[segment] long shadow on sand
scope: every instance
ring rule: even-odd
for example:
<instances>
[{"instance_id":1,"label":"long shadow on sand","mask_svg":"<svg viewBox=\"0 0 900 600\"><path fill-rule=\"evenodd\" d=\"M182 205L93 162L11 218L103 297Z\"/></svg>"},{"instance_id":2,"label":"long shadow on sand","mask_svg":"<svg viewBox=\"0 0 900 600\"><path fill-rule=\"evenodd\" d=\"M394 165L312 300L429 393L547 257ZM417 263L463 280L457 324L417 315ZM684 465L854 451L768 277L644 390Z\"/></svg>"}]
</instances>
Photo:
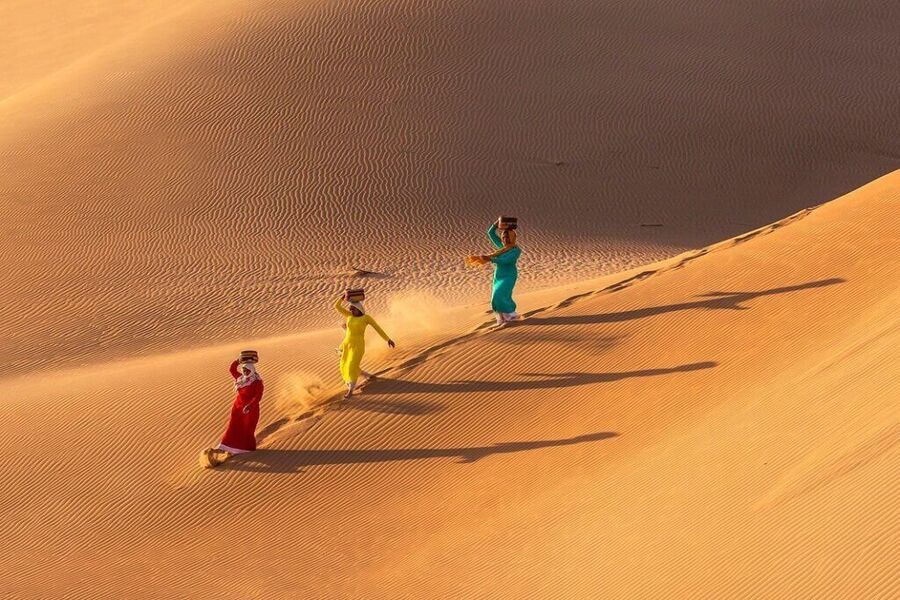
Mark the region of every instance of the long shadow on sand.
<instances>
[{"instance_id":1,"label":"long shadow on sand","mask_svg":"<svg viewBox=\"0 0 900 600\"><path fill-rule=\"evenodd\" d=\"M519 325L570 325L612 323L644 318L672 312L695 309L714 310L748 310L749 306L742 306L745 302L761 297L829 286L843 283L847 280L840 278L831 278L791 286L787 286L752 292L712 292L698 296L707 299L659 306L643 308L627 311L586 315L531 317Z\"/></svg>"},{"instance_id":2,"label":"long shadow on sand","mask_svg":"<svg viewBox=\"0 0 900 600\"><path fill-rule=\"evenodd\" d=\"M563 439L500 443L489 446L452 448L375 449L357 450L318 449L314 450L259 450L250 454L236 456L224 465L225 469L250 472L293 473L301 471L305 467L321 465L342 465L375 463L443 458L458 458L458 463L472 463L488 456L570 445L598 441L618 436L616 432L599 432Z\"/></svg>"},{"instance_id":3,"label":"long shadow on sand","mask_svg":"<svg viewBox=\"0 0 900 600\"><path fill-rule=\"evenodd\" d=\"M336 410L345 411L359 411L375 413L414 416L427 416L439 413L446 409L446 405L441 403L425 401L418 401L390 400L358 398L354 397L351 401L345 401L331 407ZM256 434L257 442L262 442L286 425L309 418L313 415L313 411L309 411L292 417L282 417L260 429Z\"/></svg>"},{"instance_id":4,"label":"long shadow on sand","mask_svg":"<svg viewBox=\"0 0 900 600\"><path fill-rule=\"evenodd\" d=\"M432 402L416 401L384 400L369 399L354 397L353 399L343 402L338 406L338 410L353 410L384 414L398 414L410 416L425 416L440 413L446 409L446 405ZM375 381L367 385L375 385Z\"/></svg>"},{"instance_id":5,"label":"long shadow on sand","mask_svg":"<svg viewBox=\"0 0 900 600\"><path fill-rule=\"evenodd\" d=\"M542 373L521 373L517 375L523 379L510 381L474 380L457 380L431 383L408 380L383 378L369 385L369 389L380 394L444 393L491 392L565 388L585 385L618 381L630 378L658 376L675 373L696 371L715 367L718 363L710 361L679 365L675 367L647 369L621 372L595 373L586 372Z\"/></svg>"}]
</instances>

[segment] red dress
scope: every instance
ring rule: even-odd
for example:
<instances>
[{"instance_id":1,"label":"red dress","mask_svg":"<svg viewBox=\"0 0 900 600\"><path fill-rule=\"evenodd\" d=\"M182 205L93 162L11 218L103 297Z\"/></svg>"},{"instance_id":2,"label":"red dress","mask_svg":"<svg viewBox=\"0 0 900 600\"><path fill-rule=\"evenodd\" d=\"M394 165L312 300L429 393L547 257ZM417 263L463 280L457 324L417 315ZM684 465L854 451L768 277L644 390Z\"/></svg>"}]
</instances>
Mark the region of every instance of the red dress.
<instances>
[{"instance_id":1,"label":"red dress","mask_svg":"<svg viewBox=\"0 0 900 600\"><path fill-rule=\"evenodd\" d=\"M238 389L233 402L229 424L221 442L223 446L239 450L252 451L256 449L255 431L259 418L259 405L263 392L263 382L260 378ZM238 361L234 361L230 367L231 376L236 380L240 378L241 374L238 369ZM244 408L249 406L249 410L245 413Z\"/></svg>"}]
</instances>

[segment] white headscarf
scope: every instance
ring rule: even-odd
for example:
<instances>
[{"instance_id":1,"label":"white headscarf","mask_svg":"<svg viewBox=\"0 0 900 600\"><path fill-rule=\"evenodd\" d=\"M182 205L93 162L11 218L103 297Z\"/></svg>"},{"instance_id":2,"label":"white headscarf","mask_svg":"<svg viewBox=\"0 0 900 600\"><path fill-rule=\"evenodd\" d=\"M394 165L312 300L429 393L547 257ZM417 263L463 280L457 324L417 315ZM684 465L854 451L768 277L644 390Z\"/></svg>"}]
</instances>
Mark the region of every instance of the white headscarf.
<instances>
[{"instance_id":1,"label":"white headscarf","mask_svg":"<svg viewBox=\"0 0 900 600\"><path fill-rule=\"evenodd\" d=\"M245 362L238 365L238 369L242 374L234 380L234 386L235 390L238 390L251 384L261 379L261 378L257 371L254 363L250 362ZM243 369L249 370L250 374L244 374Z\"/></svg>"},{"instance_id":2,"label":"white headscarf","mask_svg":"<svg viewBox=\"0 0 900 600\"><path fill-rule=\"evenodd\" d=\"M348 304L353 307L360 311L363 314L365 314L364 306L362 302L363 301L348 301Z\"/></svg>"}]
</instances>

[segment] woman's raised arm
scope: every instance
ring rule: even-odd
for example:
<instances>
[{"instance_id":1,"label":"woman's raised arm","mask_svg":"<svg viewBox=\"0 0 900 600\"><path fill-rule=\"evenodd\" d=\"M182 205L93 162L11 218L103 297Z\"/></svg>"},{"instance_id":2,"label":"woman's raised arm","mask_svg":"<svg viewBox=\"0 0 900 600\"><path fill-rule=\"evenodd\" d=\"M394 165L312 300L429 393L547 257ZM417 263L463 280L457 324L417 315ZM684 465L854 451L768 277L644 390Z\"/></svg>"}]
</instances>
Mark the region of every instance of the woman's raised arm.
<instances>
[{"instance_id":1,"label":"woman's raised arm","mask_svg":"<svg viewBox=\"0 0 900 600\"><path fill-rule=\"evenodd\" d=\"M337 312L346 317L352 316L351 315L350 311L343 307L343 303L344 299L342 295L335 301L334 307L337 311Z\"/></svg>"},{"instance_id":2,"label":"woman's raised arm","mask_svg":"<svg viewBox=\"0 0 900 600\"><path fill-rule=\"evenodd\" d=\"M494 247L498 249L503 248L504 245L498 233L497 234L498 225L495 221L488 230L487 234L489 239Z\"/></svg>"}]
</instances>

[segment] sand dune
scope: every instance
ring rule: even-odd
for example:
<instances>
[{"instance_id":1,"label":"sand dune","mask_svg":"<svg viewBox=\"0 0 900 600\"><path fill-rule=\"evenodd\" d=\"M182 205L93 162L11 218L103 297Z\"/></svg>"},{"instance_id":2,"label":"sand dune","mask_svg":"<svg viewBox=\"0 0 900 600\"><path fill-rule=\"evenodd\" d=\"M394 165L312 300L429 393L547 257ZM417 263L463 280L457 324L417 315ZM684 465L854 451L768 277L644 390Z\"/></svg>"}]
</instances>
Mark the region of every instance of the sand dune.
<instances>
[{"instance_id":1,"label":"sand dune","mask_svg":"<svg viewBox=\"0 0 900 600\"><path fill-rule=\"evenodd\" d=\"M878 0L738 6L713 2L370 1L288 0L13 2L0 5L0 246L7 266L0 298L5 363L0 428L0 598L887 598L900 596L895 550L900 533L898 365L900 155L898 3ZM338 327L329 299L349 283L366 285L372 310L400 345L395 352L374 344L366 358L383 376L350 403L336 403ZM198 469L197 452L220 436L232 393L226 365L245 346L260 350L266 386L258 451L211 472ZM501 212L522 220L521 326L487 331L487 271L464 269L461 256L486 247L483 230Z\"/></svg>"},{"instance_id":2,"label":"sand dune","mask_svg":"<svg viewBox=\"0 0 900 600\"><path fill-rule=\"evenodd\" d=\"M311 332L252 342L264 357L268 394L262 424L269 429L262 450L211 472L198 470L195 451L217 435L230 398L225 365L239 345L215 347L4 380L5 414L0 437L0 524L6 537L0 563L4 594L14 598L399 598L709 598L891 598L900 594L895 552L898 535L900 437L897 404L900 280L896 215L900 200L900 170L837 200L721 243L632 271L522 297L528 321L501 331L484 330L470 309L444 311L445 328L393 355L374 356L384 378L348 404L328 402L336 383L329 350L336 332ZM415 331L400 311L392 325L403 334ZM227 549L239 539L240 557Z\"/></svg>"},{"instance_id":3,"label":"sand dune","mask_svg":"<svg viewBox=\"0 0 900 600\"><path fill-rule=\"evenodd\" d=\"M345 285L352 267L387 273L369 284L379 311L396 292L426 289L448 304L473 301L472 289L483 289L483 274L464 270L460 257L484 246L483 229L500 212L516 213L523 221L523 290L556 285L626 269L723 239L837 196L899 166L897 3L888 1L800 3L738 7L718 2L630 2L412 1L360 2L264 0L179 3L155 2L5 3L0 16L0 196L2 249L16 269L4 284L0 307L8 320L0 348L18 370L38 371L277 335L334 324L323 300Z\"/></svg>"},{"instance_id":4,"label":"sand dune","mask_svg":"<svg viewBox=\"0 0 900 600\"><path fill-rule=\"evenodd\" d=\"M62 0L49 0L36 7L34 3L27 0L6 0L0 8L0 19L3 35L0 39L0 66L2 73L0 80L0 102L25 93L46 81L86 62L101 51L138 33L148 26L177 14L183 8L169 0L130 0L75 3Z\"/></svg>"}]
</instances>

